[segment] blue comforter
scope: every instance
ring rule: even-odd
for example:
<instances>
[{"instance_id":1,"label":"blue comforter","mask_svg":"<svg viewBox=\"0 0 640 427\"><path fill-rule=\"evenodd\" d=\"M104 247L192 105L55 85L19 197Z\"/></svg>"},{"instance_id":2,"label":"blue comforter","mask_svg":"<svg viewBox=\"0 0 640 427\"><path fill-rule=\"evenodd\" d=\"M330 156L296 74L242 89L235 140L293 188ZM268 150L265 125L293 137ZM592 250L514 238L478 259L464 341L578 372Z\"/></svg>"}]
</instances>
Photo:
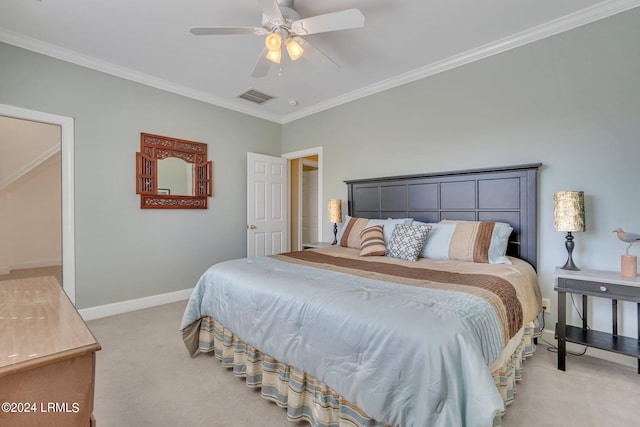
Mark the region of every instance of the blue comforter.
<instances>
[{"instance_id":1,"label":"blue comforter","mask_svg":"<svg viewBox=\"0 0 640 427\"><path fill-rule=\"evenodd\" d=\"M505 340L495 310L485 299L472 294L404 285L286 262L272 258L249 258L229 261L214 265L205 272L197 283L182 319L181 330L203 316L211 316L231 330L236 336L279 361L298 368L315 377L364 410L372 417L387 424L406 427L491 426L495 413L504 409L503 401L487 368L503 349Z\"/></svg>"}]
</instances>

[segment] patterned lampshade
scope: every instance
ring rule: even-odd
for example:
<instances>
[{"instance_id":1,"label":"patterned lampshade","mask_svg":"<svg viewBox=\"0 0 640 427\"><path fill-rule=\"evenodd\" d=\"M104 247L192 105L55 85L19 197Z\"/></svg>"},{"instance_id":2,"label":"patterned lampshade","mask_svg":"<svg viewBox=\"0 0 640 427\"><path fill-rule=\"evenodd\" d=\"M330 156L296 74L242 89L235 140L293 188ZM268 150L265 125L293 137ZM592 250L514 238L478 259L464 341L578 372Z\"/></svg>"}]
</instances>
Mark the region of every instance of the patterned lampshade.
<instances>
[{"instance_id":1,"label":"patterned lampshade","mask_svg":"<svg viewBox=\"0 0 640 427\"><path fill-rule=\"evenodd\" d=\"M584 191L564 191L554 193L554 204L555 226L555 231L572 232L585 232Z\"/></svg>"},{"instance_id":2,"label":"patterned lampshade","mask_svg":"<svg viewBox=\"0 0 640 427\"><path fill-rule=\"evenodd\" d=\"M328 202L328 221L331 223L342 223L342 212L341 210L342 200L338 199L330 199Z\"/></svg>"}]
</instances>

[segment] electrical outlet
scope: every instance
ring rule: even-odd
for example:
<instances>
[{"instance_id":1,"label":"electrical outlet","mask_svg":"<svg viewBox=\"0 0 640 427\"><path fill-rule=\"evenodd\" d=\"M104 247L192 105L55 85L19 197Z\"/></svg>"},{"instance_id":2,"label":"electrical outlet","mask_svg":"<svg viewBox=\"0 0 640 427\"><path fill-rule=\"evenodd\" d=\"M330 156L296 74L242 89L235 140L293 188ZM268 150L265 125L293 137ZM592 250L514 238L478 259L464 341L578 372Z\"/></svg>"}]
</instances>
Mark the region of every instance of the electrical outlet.
<instances>
[{"instance_id":1,"label":"electrical outlet","mask_svg":"<svg viewBox=\"0 0 640 427\"><path fill-rule=\"evenodd\" d=\"M551 306L550 299L546 298L542 298L542 304L545 308L544 312L550 314L551 312Z\"/></svg>"}]
</instances>

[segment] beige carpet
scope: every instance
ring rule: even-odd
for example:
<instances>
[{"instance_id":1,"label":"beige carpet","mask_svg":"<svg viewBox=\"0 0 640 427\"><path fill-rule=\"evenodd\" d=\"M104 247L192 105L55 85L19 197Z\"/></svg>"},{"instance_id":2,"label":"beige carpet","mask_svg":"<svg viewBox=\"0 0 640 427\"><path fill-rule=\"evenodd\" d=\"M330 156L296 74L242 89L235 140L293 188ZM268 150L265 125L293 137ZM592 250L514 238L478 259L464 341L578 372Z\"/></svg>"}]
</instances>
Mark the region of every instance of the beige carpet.
<instances>
[{"instance_id":1,"label":"beige carpet","mask_svg":"<svg viewBox=\"0 0 640 427\"><path fill-rule=\"evenodd\" d=\"M103 347L97 355L96 395L94 413L99 427L140 427L149 426L222 427L249 426L272 427L300 427L308 424L287 422L285 410L261 398L258 391L247 387L243 380L236 377L210 355L200 355L193 359L187 355L178 329L186 301L90 321L88 325ZM637 406L640 402L640 377L633 369L587 356L568 356L566 373L556 370L556 355L540 345L536 354L525 362L524 380L519 383L516 400L509 408L503 422L504 427L554 426L585 427L638 426Z\"/></svg>"}]
</instances>

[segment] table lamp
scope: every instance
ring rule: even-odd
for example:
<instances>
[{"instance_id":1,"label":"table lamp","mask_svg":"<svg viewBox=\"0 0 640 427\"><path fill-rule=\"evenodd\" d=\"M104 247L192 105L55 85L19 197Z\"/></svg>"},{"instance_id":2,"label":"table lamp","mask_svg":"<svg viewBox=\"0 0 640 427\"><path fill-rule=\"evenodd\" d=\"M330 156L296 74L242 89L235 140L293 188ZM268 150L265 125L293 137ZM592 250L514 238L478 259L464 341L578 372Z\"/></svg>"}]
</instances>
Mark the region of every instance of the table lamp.
<instances>
[{"instance_id":1,"label":"table lamp","mask_svg":"<svg viewBox=\"0 0 640 427\"><path fill-rule=\"evenodd\" d=\"M573 261L572 254L574 247L573 237L572 232L585 232L584 191L563 191L554 193L554 203L555 231L567 232L565 245L568 253L568 258L565 264L560 269L580 271Z\"/></svg>"},{"instance_id":2,"label":"table lamp","mask_svg":"<svg viewBox=\"0 0 640 427\"><path fill-rule=\"evenodd\" d=\"M339 199L329 199L328 204L328 218L329 222L334 224L333 230L334 232L334 240L332 245L337 245L337 224L342 222L342 214L341 209L342 201Z\"/></svg>"}]
</instances>

